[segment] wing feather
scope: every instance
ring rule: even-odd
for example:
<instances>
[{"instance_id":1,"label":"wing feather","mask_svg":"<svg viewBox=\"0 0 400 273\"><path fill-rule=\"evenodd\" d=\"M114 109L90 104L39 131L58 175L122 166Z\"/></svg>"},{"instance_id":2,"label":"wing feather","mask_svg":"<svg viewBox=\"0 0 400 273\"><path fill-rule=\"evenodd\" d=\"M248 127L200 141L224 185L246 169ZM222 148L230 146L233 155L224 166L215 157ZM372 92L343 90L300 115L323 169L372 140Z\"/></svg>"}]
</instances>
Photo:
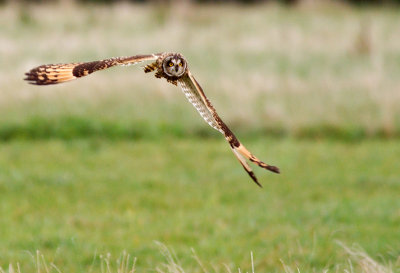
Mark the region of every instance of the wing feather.
<instances>
[{"instance_id":1,"label":"wing feather","mask_svg":"<svg viewBox=\"0 0 400 273\"><path fill-rule=\"evenodd\" d=\"M210 126L218 131L223 132L219 126L212 113L207 107L203 101L201 97L197 91L193 83L190 79L190 78L184 76L180 79L178 81L184 94L189 101L195 108L203 118Z\"/></svg>"},{"instance_id":2,"label":"wing feather","mask_svg":"<svg viewBox=\"0 0 400 273\"><path fill-rule=\"evenodd\" d=\"M260 160L249 151L245 147L237 138L219 116L210 101L209 101L200 85L188 69L186 74L178 80L183 91L188 100L189 100L208 124L215 129L224 135L225 138L229 143L234 154L245 170L256 184L261 187L261 184L258 182L257 178L245 159L247 159L260 167L276 173L280 173L279 168L265 163Z\"/></svg>"},{"instance_id":3,"label":"wing feather","mask_svg":"<svg viewBox=\"0 0 400 273\"><path fill-rule=\"evenodd\" d=\"M29 81L29 83L36 85L47 85L56 84L76 79L77 78L85 76L97 71L105 69L118 65L130 65L140 63L146 61L156 60L162 54L153 54L149 55L139 55L127 57L119 57L90 62L73 63L63 64L54 64L42 65L32 69L29 72L25 73L26 77L25 80Z\"/></svg>"}]
</instances>

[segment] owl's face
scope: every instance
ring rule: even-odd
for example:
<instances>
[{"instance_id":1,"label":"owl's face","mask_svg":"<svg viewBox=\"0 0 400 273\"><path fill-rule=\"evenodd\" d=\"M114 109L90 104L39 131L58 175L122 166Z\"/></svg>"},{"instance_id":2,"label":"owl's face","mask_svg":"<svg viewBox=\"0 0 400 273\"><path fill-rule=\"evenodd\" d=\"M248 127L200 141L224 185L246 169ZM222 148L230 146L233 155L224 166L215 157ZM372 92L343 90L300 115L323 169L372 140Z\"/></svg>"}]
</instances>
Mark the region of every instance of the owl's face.
<instances>
[{"instance_id":1,"label":"owl's face","mask_svg":"<svg viewBox=\"0 0 400 273\"><path fill-rule=\"evenodd\" d=\"M187 64L185 59L179 54L175 54L165 58L163 62L163 70L165 74L171 77L181 77L186 71Z\"/></svg>"}]
</instances>

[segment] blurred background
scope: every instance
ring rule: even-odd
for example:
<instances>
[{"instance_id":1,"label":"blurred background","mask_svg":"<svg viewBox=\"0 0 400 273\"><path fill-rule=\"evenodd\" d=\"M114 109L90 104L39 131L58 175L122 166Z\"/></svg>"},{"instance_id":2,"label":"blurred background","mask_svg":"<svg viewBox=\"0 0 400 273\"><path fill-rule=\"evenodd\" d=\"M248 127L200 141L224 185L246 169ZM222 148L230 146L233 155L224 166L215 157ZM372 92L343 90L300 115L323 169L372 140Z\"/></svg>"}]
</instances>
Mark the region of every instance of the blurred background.
<instances>
[{"instance_id":1,"label":"blurred background","mask_svg":"<svg viewBox=\"0 0 400 273\"><path fill-rule=\"evenodd\" d=\"M189 272L204 272L191 254L191 247L211 272L236 272L238 267L250 271L250 252L254 252L256 272L291 272L297 268L304 272L364 270L361 257L349 254L342 245L359 246L388 272L399 272L400 243L400 169L398 165L400 154L400 1L330 1L304 0L270 1L0 1L0 266L20 262L24 273L35 267L33 256L38 249L63 272L96 270L100 268L99 254L110 253L115 261L124 250L138 258L137 267L140 272L153 270L165 260L153 241L160 241L174 250L182 265ZM207 125L189 103L178 88L143 72L139 66L115 67L66 84L41 87L29 85L22 80L26 71L41 64L92 61L111 57L166 52L180 52L187 58L190 68L221 116L247 147L264 161L279 166L283 174L277 175L253 167L265 189L258 189L236 161L221 135Z\"/></svg>"}]
</instances>

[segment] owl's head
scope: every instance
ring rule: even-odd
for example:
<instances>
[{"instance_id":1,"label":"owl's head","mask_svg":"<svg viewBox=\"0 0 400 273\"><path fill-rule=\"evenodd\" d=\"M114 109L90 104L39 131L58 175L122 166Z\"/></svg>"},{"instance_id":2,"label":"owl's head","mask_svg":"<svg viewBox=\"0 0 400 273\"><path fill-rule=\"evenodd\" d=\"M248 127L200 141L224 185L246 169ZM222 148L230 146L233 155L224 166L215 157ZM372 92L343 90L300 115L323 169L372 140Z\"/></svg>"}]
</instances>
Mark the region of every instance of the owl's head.
<instances>
[{"instance_id":1,"label":"owl's head","mask_svg":"<svg viewBox=\"0 0 400 273\"><path fill-rule=\"evenodd\" d=\"M187 62L181 54L172 54L168 56L163 60L162 68L163 66L163 72L168 76L174 78L178 78L182 76L183 76L186 71L187 66Z\"/></svg>"}]
</instances>

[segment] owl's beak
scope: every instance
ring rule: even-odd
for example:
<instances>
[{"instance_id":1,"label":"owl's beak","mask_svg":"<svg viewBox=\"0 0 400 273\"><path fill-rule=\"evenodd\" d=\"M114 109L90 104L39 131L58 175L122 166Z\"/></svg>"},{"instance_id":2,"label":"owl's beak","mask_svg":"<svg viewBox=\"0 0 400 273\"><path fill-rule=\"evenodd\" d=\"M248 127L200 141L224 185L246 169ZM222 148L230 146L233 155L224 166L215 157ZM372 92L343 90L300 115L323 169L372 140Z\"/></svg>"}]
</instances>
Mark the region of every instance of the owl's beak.
<instances>
[{"instance_id":1,"label":"owl's beak","mask_svg":"<svg viewBox=\"0 0 400 273\"><path fill-rule=\"evenodd\" d=\"M179 66L177 65L175 65L175 71L178 72L179 68Z\"/></svg>"}]
</instances>

